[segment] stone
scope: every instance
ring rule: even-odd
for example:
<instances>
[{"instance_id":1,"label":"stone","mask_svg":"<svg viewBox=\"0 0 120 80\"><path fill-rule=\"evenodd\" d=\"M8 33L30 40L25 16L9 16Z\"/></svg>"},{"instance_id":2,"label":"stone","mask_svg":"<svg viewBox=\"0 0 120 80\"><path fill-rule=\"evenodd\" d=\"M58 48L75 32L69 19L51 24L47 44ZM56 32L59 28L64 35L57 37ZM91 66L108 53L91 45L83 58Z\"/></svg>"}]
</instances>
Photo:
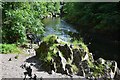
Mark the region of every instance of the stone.
<instances>
[{"instance_id":1,"label":"stone","mask_svg":"<svg viewBox=\"0 0 120 80\"><path fill-rule=\"evenodd\" d=\"M62 65L63 70L65 71L66 60L62 55L59 50L59 55L61 59L61 61L60 61Z\"/></svg>"},{"instance_id":2,"label":"stone","mask_svg":"<svg viewBox=\"0 0 120 80\"><path fill-rule=\"evenodd\" d=\"M116 80L120 80L120 69L118 68L117 67L116 72L114 79Z\"/></svg>"},{"instance_id":3,"label":"stone","mask_svg":"<svg viewBox=\"0 0 120 80\"><path fill-rule=\"evenodd\" d=\"M36 52L36 56L40 58L42 58L41 54L42 55L44 52L44 56L47 56L48 48L49 47L47 43L43 41L44 42L40 42L42 43L40 44L38 49L35 49Z\"/></svg>"},{"instance_id":4,"label":"stone","mask_svg":"<svg viewBox=\"0 0 120 80\"><path fill-rule=\"evenodd\" d=\"M65 70L66 60L62 55L60 51L56 53L57 55L58 56L54 57L54 66L56 70L54 71L64 73ZM57 68L57 66L58 66L58 67Z\"/></svg>"},{"instance_id":5,"label":"stone","mask_svg":"<svg viewBox=\"0 0 120 80\"><path fill-rule=\"evenodd\" d=\"M18 59L19 55L17 55L13 58Z\"/></svg>"},{"instance_id":6,"label":"stone","mask_svg":"<svg viewBox=\"0 0 120 80\"><path fill-rule=\"evenodd\" d=\"M73 49L73 64L74 62L77 67L82 59L81 58L80 51L77 49Z\"/></svg>"},{"instance_id":7,"label":"stone","mask_svg":"<svg viewBox=\"0 0 120 80\"><path fill-rule=\"evenodd\" d=\"M93 54L91 53L89 53L89 58L93 63L94 61Z\"/></svg>"},{"instance_id":8,"label":"stone","mask_svg":"<svg viewBox=\"0 0 120 80\"><path fill-rule=\"evenodd\" d=\"M85 73L83 68L84 67L80 66L77 68L79 69L77 75L85 77Z\"/></svg>"},{"instance_id":9,"label":"stone","mask_svg":"<svg viewBox=\"0 0 120 80\"><path fill-rule=\"evenodd\" d=\"M80 44L76 44L69 42L62 41L62 40L55 36L49 36L49 37L42 41L41 42L38 49L36 49L36 56L44 62L45 62L44 67L46 70L47 71L52 74L54 72L56 72L69 75L77 74L77 75L94 79L101 78L114 78L119 79L120 75L119 76L120 72L117 67L117 63L115 61L111 61L105 60L102 58L97 59L99 60L94 60L92 53L89 52L88 48L84 45ZM94 77L95 76L97 77Z\"/></svg>"},{"instance_id":10,"label":"stone","mask_svg":"<svg viewBox=\"0 0 120 80\"><path fill-rule=\"evenodd\" d=\"M57 39L56 38L55 43L59 43L63 40L60 39Z\"/></svg>"},{"instance_id":11,"label":"stone","mask_svg":"<svg viewBox=\"0 0 120 80\"><path fill-rule=\"evenodd\" d=\"M33 80L37 80L37 76L38 75L34 74Z\"/></svg>"},{"instance_id":12,"label":"stone","mask_svg":"<svg viewBox=\"0 0 120 80\"><path fill-rule=\"evenodd\" d=\"M105 60L103 58L99 58L97 61L98 64L105 64Z\"/></svg>"},{"instance_id":13,"label":"stone","mask_svg":"<svg viewBox=\"0 0 120 80\"><path fill-rule=\"evenodd\" d=\"M71 60L73 58L72 54L73 54L71 49L70 48L67 44L63 45L59 45L58 48L65 58L67 61L69 57Z\"/></svg>"},{"instance_id":14,"label":"stone","mask_svg":"<svg viewBox=\"0 0 120 80\"><path fill-rule=\"evenodd\" d=\"M87 52L83 53L86 55L83 56L83 60L88 60L89 58L88 53Z\"/></svg>"},{"instance_id":15,"label":"stone","mask_svg":"<svg viewBox=\"0 0 120 80\"><path fill-rule=\"evenodd\" d=\"M110 74L111 78L114 78L115 76L115 74L117 70L117 62L113 61L112 62L111 70Z\"/></svg>"},{"instance_id":16,"label":"stone","mask_svg":"<svg viewBox=\"0 0 120 80\"><path fill-rule=\"evenodd\" d=\"M67 73L65 74L69 75L72 74L71 68L73 67L69 64L66 64L65 67L65 69Z\"/></svg>"},{"instance_id":17,"label":"stone","mask_svg":"<svg viewBox=\"0 0 120 80\"><path fill-rule=\"evenodd\" d=\"M88 62L89 61L85 60L81 62L81 67L82 65L84 69L87 69L89 65L88 66Z\"/></svg>"},{"instance_id":18,"label":"stone","mask_svg":"<svg viewBox=\"0 0 120 80\"><path fill-rule=\"evenodd\" d=\"M12 59L10 57L8 61L12 61Z\"/></svg>"}]
</instances>

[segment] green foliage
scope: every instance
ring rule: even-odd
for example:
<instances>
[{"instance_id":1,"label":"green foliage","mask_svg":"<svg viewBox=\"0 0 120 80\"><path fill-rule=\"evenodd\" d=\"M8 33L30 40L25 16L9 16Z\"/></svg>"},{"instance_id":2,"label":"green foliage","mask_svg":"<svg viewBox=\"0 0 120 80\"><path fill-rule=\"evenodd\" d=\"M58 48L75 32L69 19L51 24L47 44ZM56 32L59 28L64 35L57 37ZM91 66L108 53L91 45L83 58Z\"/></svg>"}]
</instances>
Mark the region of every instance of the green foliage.
<instances>
[{"instance_id":1,"label":"green foliage","mask_svg":"<svg viewBox=\"0 0 120 80\"><path fill-rule=\"evenodd\" d=\"M3 39L3 42L9 43L13 43L17 42L22 43L26 41L26 32L31 32L37 35L40 34L41 36L44 32L44 24L42 23L42 19L46 17L47 15L51 15L53 13L59 13L59 8L58 3L56 3L50 2L52 3L44 2L4 2L2 5L3 9L2 14L3 18L2 16L3 25L2 30L3 37L2 35Z\"/></svg>"},{"instance_id":2,"label":"green foliage","mask_svg":"<svg viewBox=\"0 0 120 80\"><path fill-rule=\"evenodd\" d=\"M57 38L57 36L55 35L48 35L48 36L43 38L43 41L47 42L51 44L55 43L55 41Z\"/></svg>"},{"instance_id":3,"label":"green foliage","mask_svg":"<svg viewBox=\"0 0 120 80\"><path fill-rule=\"evenodd\" d=\"M55 4L55 13L60 13L60 4L61 3L57 2Z\"/></svg>"},{"instance_id":4,"label":"green foliage","mask_svg":"<svg viewBox=\"0 0 120 80\"><path fill-rule=\"evenodd\" d=\"M82 40L74 40L73 42L74 46L78 46L78 45L84 49L84 51L88 52L89 51L87 47L88 46L84 44Z\"/></svg>"},{"instance_id":5,"label":"green foliage","mask_svg":"<svg viewBox=\"0 0 120 80\"><path fill-rule=\"evenodd\" d=\"M119 11L120 13L119 7L119 3L96 3L98 2L90 3L74 3L68 2L70 3L66 3L64 7L64 11L65 13L64 18L68 21L74 24L80 25L82 28L87 30L88 31L95 31L93 30L100 31L105 31L114 32L119 30L120 28L119 29L120 23L120 16Z\"/></svg>"},{"instance_id":6,"label":"green foliage","mask_svg":"<svg viewBox=\"0 0 120 80\"><path fill-rule=\"evenodd\" d=\"M14 44L0 44L0 53L4 54L13 53L21 53L20 49Z\"/></svg>"},{"instance_id":7,"label":"green foliage","mask_svg":"<svg viewBox=\"0 0 120 80\"><path fill-rule=\"evenodd\" d=\"M73 67L71 69L73 70L71 71L77 73L79 69L78 69L76 65L70 65Z\"/></svg>"},{"instance_id":8,"label":"green foliage","mask_svg":"<svg viewBox=\"0 0 120 80\"><path fill-rule=\"evenodd\" d=\"M98 74L104 75L104 72L105 66L104 66L101 64L97 65L96 65L93 67L92 68L94 72L93 71L93 76L97 77L98 76L100 75Z\"/></svg>"}]
</instances>

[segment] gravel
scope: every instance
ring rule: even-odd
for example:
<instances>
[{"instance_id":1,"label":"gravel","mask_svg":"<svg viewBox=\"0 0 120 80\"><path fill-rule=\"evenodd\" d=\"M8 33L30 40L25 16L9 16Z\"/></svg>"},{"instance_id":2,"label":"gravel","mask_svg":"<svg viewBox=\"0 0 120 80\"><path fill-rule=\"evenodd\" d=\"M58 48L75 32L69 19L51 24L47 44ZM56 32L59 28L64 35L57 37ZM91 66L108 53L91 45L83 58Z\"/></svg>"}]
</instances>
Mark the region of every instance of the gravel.
<instances>
[{"instance_id":1,"label":"gravel","mask_svg":"<svg viewBox=\"0 0 120 80\"><path fill-rule=\"evenodd\" d=\"M0 54L0 78L24 78L25 76L24 77L24 73L26 70L20 66L23 66L21 65L27 64L31 65L32 71L32 73L33 77L35 73L37 77L38 78L42 78L40 77L45 78L70 78L70 76L59 74L61 73L54 73L54 72L51 74L49 74L43 70L42 69L40 65L42 64L36 59L38 58L35 58L35 54L34 50L30 49L26 49L24 54L19 54L17 59L15 59L15 56L17 56L17 54ZM74 75L73 78L82 78L84 77Z\"/></svg>"}]
</instances>

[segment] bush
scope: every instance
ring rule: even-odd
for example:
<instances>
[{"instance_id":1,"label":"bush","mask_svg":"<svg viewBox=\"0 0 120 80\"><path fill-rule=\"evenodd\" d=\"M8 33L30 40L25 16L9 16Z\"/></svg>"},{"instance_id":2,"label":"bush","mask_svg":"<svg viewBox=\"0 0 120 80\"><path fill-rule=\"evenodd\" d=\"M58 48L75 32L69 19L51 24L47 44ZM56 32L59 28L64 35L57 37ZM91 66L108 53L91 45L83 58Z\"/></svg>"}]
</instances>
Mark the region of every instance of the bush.
<instances>
[{"instance_id":1,"label":"bush","mask_svg":"<svg viewBox=\"0 0 120 80\"><path fill-rule=\"evenodd\" d=\"M44 32L43 27L43 26L42 22L38 18L40 18L38 12L32 9L32 7L30 7L32 4L25 2L27 3L10 2L12 3L5 2L7 3L3 3L3 29L2 27L3 33L3 38L4 42L11 43L18 42L23 43L26 39L26 29L28 29L32 32L42 34ZM37 18L35 17L39 17Z\"/></svg>"}]
</instances>

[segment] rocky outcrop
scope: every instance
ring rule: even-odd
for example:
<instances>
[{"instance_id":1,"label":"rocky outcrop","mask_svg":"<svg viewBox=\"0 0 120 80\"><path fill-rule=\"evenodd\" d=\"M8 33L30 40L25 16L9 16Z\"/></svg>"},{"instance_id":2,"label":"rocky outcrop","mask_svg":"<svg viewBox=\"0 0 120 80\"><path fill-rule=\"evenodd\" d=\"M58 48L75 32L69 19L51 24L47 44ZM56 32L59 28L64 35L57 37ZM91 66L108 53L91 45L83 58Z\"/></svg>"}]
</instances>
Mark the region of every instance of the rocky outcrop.
<instances>
[{"instance_id":1,"label":"rocky outcrop","mask_svg":"<svg viewBox=\"0 0 120 80\"><path fill-rule=\"evenodd\" d=\"M36 51L36 56L45 63L43 66L47 72L52 73L52 71L64 74L71 75L75 74L76 75L83 76L89 79L100 78L110 79L117 78L119 77L118 73L120 73L118 70L117 65L118 64L114 61L105 60L101 58L97 59L99 60L94 60L92 54L93 53L90 53L87 47L82 41L68 42L63 41L56 36L55 35L51 35L47 37L43 39L43 40L39 46L38 50L37 48Z\"/></svg>"},{"instance_id":2,"label":"rocky outcrop","mask_svg":"<svg viewBox=\"0 0 120 80\"><path fill-rule=\"evenodd\" d=\"M118 68L117 67L116 72L114 79L116 80L120 80L120 69Z\"/></svg>"}]
</instances>

